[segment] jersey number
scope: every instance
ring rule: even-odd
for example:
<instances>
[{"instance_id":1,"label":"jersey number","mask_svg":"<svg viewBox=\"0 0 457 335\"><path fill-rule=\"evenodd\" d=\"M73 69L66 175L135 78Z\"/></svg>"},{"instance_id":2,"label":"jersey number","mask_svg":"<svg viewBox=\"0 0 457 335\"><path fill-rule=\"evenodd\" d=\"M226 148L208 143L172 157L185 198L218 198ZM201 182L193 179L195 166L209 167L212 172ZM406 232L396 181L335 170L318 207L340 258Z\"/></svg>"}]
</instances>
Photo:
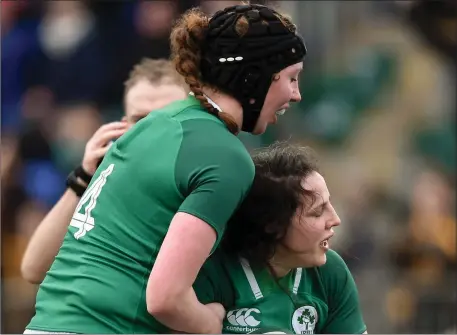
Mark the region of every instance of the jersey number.
<instances>
[{"instance_id":1,"label":"jersey number","mask_svg":"<svg viewBox=\"0 0 457 335\"><path fill-rule=\"evenodd\" d=\"M74 235L75 238L78 239L82 237L89 231L93 229L95 225L95 219L91 215L92 210L95 208L97 201L98 196L99 196L102 189L106 182L107 178L112 172L114 168L114 164L110 164L108 168L101 172L99 176L86 191L83 195L77 206L70 223L70 225L79 229ZM84 213L80 213L80 212L84 205Z\"/></svg>"}]
</instances>

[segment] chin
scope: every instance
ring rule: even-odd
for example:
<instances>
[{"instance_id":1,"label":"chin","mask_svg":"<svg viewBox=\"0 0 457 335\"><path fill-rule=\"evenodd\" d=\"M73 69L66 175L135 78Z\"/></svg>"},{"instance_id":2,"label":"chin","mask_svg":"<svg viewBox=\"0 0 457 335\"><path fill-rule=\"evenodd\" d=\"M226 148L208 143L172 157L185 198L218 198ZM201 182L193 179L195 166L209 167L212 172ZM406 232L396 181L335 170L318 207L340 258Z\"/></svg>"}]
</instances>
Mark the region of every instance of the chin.
<instances>
[{"instance_id":1,"label":"chin","mask_svg":"<svg viewBox=\"0 0 457 335\"><path fill-rule=\"evenodd\" d=\"M316 253L312 260L312 267L319 267L325 265L325 264L327 260L326 253L324 253L321 251L317 253Z\"/></svg>"},{"instance_id":2,"label":"chin","mask_svg":"<svg viewBox=\"0 0 457 335\"><path fill-rule=\"evenodd\" d=\"M260 135L264 133L265 133L267 126L266 124L256 124L255 128L254 129L251 133L253 135Z\"/></svg>"},{"instance_id":3,"label":"chin","mask_svg":"<svg viewBox=\"0 0 457 335\"><path fill-rule=\"evenodd\" d=\"M314 266L321 266L325 265L327 260L326 253L324 253L322 254L317 256L316 259L316 265Z\"/></svg>"},{"instance_id":4,"label":"chin","mask_svg":"<svg viewBox=\"0 0 457 335\"><path fill-rule=\"evenodd\" d=\"M324 266L327 260L326 254L319 250L318 252L312 254L308 254L304 257L300 257L299 263L296 267L310 268Z\"/></svg>"}]
</instances>

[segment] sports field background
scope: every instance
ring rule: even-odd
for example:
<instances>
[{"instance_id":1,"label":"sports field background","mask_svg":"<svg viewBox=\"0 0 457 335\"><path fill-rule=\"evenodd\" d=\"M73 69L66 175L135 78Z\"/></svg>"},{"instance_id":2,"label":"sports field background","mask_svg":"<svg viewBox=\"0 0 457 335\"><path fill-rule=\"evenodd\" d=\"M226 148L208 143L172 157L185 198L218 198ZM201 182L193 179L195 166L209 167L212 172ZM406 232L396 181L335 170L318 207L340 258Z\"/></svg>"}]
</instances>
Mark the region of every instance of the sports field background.
<instances>
[{"instance_id":1,"label":"sports field background","mask_svg":"<svg viewBox=\"0 0 457 335\"><path fill-rule=\"evenodd\" d=\"M363 310L369 333L455 333L457 308L455 185L456 154L455 91L457 23L456 18L457 5L445 0L421 7L414 1L273 1L277 6L294 17L309 49L301 84L302 102L280 119L279 124L260 137L243 135L243 140L250 149L268 144L277 139L290 139L311 145L318 153L335 206L342 220L333 245L345 258L358 284ZM101 123L119 118L122 112L122 84L132 66L143 57L168 57L168 38L172 19L185 9L200 4L198 0L175 1L121 2L69 1L31 2L1 1L1 153L2 333L21 333L32 315L36 288L21 279L19 265L24 248L35 227L62 193L66 174L79 163L86 142ZM202 1L209 12L238 1Z\"/></svg>"}]
</instances>

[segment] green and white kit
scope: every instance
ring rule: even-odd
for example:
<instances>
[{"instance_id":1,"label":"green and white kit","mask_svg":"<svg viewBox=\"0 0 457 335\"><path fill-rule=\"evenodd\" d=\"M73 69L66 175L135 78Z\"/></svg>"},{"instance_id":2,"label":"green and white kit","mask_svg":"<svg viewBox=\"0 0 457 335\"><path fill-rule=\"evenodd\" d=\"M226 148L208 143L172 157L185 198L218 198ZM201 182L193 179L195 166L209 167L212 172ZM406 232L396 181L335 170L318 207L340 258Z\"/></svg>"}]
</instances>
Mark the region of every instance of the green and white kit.
<instances>
[{"instance_id":1,"label":"green and white kit","mask_svg":"<svg viewBox=\"0 0 457 335\"><path fill-rule=\"evenodd\" d=\"M199 297L205 302L217 301L222 303L227 309L227 315L224 321L223 333L258 333L277 332L301 334L319 334L332 333L337 334L350 333L354 334L366 332L366 328L359 305L358 293L352 276L343 260L335 251L329 250L327 254L327 262L324 266L312 268L297 268L284 277L276 281L267 269L256 270L244 259L238 259L230 258L218 251L207 262L200 273L194 286Z\"/></svg>"}]
</instances>

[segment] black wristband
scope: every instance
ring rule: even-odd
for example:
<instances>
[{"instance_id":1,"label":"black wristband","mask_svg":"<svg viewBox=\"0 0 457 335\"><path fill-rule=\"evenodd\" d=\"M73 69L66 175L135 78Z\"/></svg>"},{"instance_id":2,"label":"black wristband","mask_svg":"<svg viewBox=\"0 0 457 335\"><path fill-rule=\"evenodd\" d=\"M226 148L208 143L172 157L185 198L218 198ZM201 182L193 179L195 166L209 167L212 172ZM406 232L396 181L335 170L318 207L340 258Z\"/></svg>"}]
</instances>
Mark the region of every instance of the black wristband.
<instances>
[{"instance_id":1,"label":"black wristband","mask_svg":"<svg viewBox=\"0 0 457 335\"><path fill-rule=\"evenodd\" d=\"M66 184L67 188L69 188L74 191L77 196L80 197L83 195L86 189L87 188L79 183L78 184L76 173L75 175L75 171L72 171L68 176L66 180Z\"/></svg>"},{"instance_id":2,"label":"black wristband","mask_svg":"<svg viewBox=\"0 0 457 335\"><path fill-rule=\"evenodd\" d=\"M79 178L85 182L87 184L89 184L93 176L87 173L82 167L83 166L78 166L74 171L75 176Z\"/></svg>"}]
</instances>

